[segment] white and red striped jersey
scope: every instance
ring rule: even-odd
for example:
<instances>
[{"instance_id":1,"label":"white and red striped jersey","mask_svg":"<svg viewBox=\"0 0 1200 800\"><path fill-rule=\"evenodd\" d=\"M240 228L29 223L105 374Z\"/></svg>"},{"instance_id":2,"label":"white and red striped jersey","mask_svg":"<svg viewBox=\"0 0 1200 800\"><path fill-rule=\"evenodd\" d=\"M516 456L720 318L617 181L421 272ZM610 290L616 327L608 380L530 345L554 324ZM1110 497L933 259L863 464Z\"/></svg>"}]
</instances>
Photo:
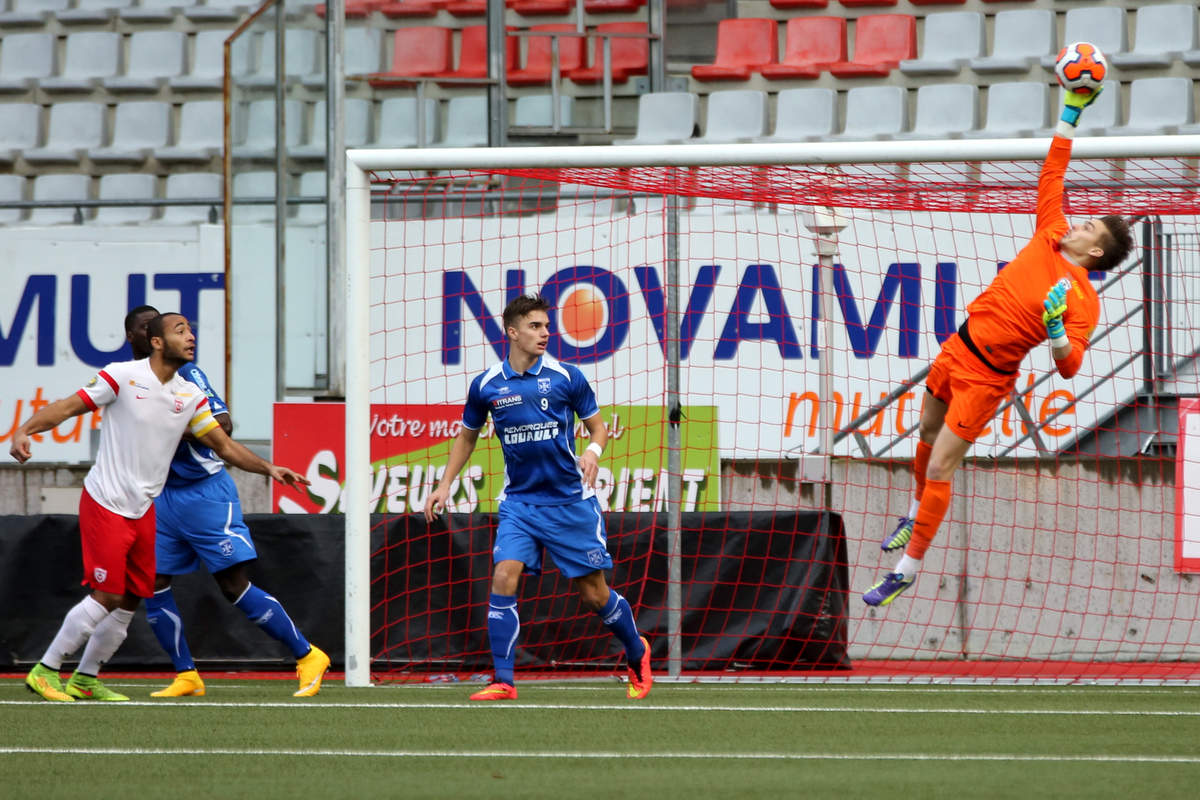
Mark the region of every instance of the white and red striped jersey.
<instances>
[{"instance_id":1,"label":"white and red striped jersey","mask_svg":"<svg viewBox=\"0 0 1200 800\"><path fill-rule=\"evenodd\" d=\"M76 394L94 411L104 406L100 445L95 463L86 476L84 484L89 494L104 508L128 518L140 518L163 488L172 458L185 431L199 437L218 427L203 391L177 374L165 383L159 382L147 359L108 364Z\"/></svg>"}]
</instances>

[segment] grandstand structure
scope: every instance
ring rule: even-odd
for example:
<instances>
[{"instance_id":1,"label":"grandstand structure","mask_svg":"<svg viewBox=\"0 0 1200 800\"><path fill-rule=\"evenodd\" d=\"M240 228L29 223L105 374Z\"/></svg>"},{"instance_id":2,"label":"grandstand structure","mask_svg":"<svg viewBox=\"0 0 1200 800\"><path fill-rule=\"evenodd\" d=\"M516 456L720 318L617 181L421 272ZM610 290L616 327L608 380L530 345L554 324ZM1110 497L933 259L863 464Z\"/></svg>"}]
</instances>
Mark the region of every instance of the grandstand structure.
<instances>
[{"instance_id":1,"label":"grandstand structure","mask_svg":"<svg viewBox=\"0 0 1200 800\"><path fill-rule=\"evenodd\" d=\"M880 269L850 290L887 317L894 289L910 278L897 229L908 225L942 288L959 246L993 264L1015 253L1023 228L983 225L971 214L1019 215L1029 210L1037 163L1024 144L1049 136L1055 123L1054 55L1065 40L1092 40L1109 56L1106 90L1083 118L1079 140L1199 135L1200 21L1195 4L1058 0L554 0L342 0L328 5L284 0L0 0L0 235L145 244L196 240L210 274L223 273L225 380L243 439L272 440L270 400L341 397L345 332L361 322L412 358L395 378L388 356L370 363L372 401L419 406L462 401L427 384L466 385L452 369L426 380L423 363L447 366L449 329L414 323L406 302L440 296L454 259L504 236L532 241L571 264L573 280L611 256L651 265L685 259L689 240L726 244L727 315L736 322L740 289L810 289L811 237L797 209L818 206L823 177L743 163L736 176L695 167L655 176L630 164L606 174L565 171L560 147L676 146L881 144L891 161L843 166L873 214L853 212L841 247ZM1104 359L1072 389L1096 409L1081 428L1050 441L1064 411L1045 372L1031 375L1002 413L1009 436L990 443L964 482L976 506L955 508L947 552L935 556L910 608L891 619L861 610L853 593L879 565L875 535L907 506L910 427L899 423L923 376L918 369L863 376L870 389L829 409L831 383L812 404L794 389L780 419L762 420L749 407L711 423L710 496L701 489L694 511L843 511L847 547L835 593L850 611L840 624L849 660L922 677L932 662L1037 663L1102 662L1194 662L1194 609L1171 521L1158 512L1174 504L1179 399L1198 394L1194 313L1200 246L1194 227L1198 151L1142 160L1100 150L1068 179L1072 213L1139 213L1139 252L1105 287ZM342 151L545 147L547 166L377 168L366 213L386 238L361 257L385 262L387 300L360 319L346 319ZM458 646L471 673L486 662L479 618L448 645L429 632L424 610L397 622L387 604L418 605L413 587L384 581L354 597L378 670L457 671L444 652ZM455 273L454 307L468 364L493 350L485 318L518 286L535 288L542 274L488 255ZM659 274L630 266L622 284L645 299L641 344L666 343L658 313L705 317L665 291ZM630 514L655 511L688 492L689 452L658 490L648 488L658 462L613 490ZM388 461L374 479L370 508L393 518L416 511L420 476L399 496L397 465ZM727 394L740 369L753 370L761 393L789 394L772 361L754 358L735 368L715 364L711 395ZM551 652L558 636L576 646L583 617L535 642L553 660L603 670L612 654L580 646L566 659ZM864 313L832 356L854 365L861 349L895 346ZM945 142L1003 155L995 173L980 159L902 162L904 147L934 151ZM725 664L664 650L674 673L736 671L745 652L732 632ZM598 330L616 318L581 299L572 354L587 354L590 313ZM1105 508L1147 537L1104 553ZM792 305L803 346L832 309ZM747 662L770 673L809 668L756 650ZM665 588L644 598L665 620L685 599ZM618 385L656 385L652 367L608 376ZM650 555L618 555L622 575L652 568ZM688 451L665 433L639 453ZM683 283L693 293L716 273L706 262ZM929 295L921 312L926 325L949 324ZM257 488L246 511L284 509ZM390 538L371 564L408 554ZM566 588L550 584L537 599L553 609ZM703 420L708 405L687 397L689 418ZM637 244L624 253L605 244L619 233ZM749 419L780 435L744 437ZM465 586L453 585L449 608L463 611ZM763 324L746 309L738 335ZM679 411L647 391L637 402ZM718 328L696 335L719 350ZM988 680L1033 674L997 669ZM1042 676L1082 675L1045 666ZM488 550L471 537L472 560ZM1035 493L1046 512L1021 503ZM1057 481L1030 489L1048 471Z\"/></svg>"}]
</instances>

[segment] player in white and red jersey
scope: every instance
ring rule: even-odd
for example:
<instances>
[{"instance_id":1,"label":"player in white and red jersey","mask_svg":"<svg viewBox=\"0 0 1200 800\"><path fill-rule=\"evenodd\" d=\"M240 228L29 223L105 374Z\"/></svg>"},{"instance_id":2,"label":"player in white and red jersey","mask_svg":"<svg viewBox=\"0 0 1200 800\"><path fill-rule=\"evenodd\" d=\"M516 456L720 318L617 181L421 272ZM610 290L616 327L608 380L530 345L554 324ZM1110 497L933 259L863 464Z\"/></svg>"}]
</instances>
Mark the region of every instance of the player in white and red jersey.
<instances>
[{"instance_id":1,"label":"player in white and red jersey","mask_svg":"<svg viewBox=\"0 0 1200 800\"><path fill-rule=\"evenodd\" d=\"M10 453L22 464L31 457L31 436L50 430L73 416L105 408L97 460L85 478L79 513L85 584L93 591L69 611L45 655L26 677L27 687L47 700L68 701L79 699L122 701L129 698L105 687L96 677L101 666L118 650L140 599L152 596L155 571L153 498L162 490L175 449L186 431L197 437L229 463L291 485L308 482L292 470L270 464L228 437L213 417L204 393L176 373L194 357L195 339L186 318L173 312L151 319L148 330L153 351L148 359L108 364L82 389L35 412L14 434ZM84 645L79 667L64 687L58 675L64 660Z\"/></svg>"}]
</instances>

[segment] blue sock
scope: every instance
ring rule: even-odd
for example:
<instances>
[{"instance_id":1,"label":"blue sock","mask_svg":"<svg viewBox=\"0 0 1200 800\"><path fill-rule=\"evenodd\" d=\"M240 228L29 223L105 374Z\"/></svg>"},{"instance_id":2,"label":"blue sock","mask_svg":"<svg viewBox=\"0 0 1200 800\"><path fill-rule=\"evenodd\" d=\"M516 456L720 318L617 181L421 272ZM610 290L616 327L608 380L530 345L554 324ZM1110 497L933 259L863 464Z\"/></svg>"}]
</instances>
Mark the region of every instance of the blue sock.
<instances>
[{"instance_id":1,"label":"blue sock","mask_svg":"<svg viewBox=\"0 0 1200 800\"><path fill-rule=\"evenodd\" d=\"M159 643L169 655L176 671L181 672L196 669L184 634L181 616L170 587L155 592L153 596L145 600L147 619Z\"/></svg>"},{"instance_id":2,"label":"blue sock","mask_svg":"<svg viewBox=\"0 0 1200 800\"><path fill-rule=\"evenodd\" d=\"M311 648L310 644L298 630L278 600L251 583L234 604L238 608L253 622L274 638L286 644L292 651L295 658L299 659L308 653Z\"/></svg>"},{"instance_id":3,"label":"blue sock","mask_svg":"<svg viewBox=\"0 0 1200 800\"><path fill-rule=\"evenodd\" d=\"M597 612L608 629L624 645L628 662L634 665L644 655L645 649L636 626L632 610L625 598L611 588L608 600L603 608Z\"/></svg>"},{"instance_id":4,"label":"blue sock","mask_svg":"<svg viewBox=\"0 0 1200 800\"><path fill-rule=\"evenodd\" d=\"M490 594L488 616L488 634L494 665L494 682L515 685L514 672L515 646L519 633L519 616L517 610L516 596Z\"/></svg>"}]
</instances>

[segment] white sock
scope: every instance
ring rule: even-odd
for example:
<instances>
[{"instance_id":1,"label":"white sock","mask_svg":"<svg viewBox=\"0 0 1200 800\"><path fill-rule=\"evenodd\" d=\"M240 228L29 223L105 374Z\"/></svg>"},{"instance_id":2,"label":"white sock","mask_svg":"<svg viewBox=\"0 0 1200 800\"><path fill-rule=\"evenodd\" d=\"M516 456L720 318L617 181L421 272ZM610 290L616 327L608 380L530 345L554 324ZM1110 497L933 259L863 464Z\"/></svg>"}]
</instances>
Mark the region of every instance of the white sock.
<instances>
[{"instance_id":1,"label":"white sock","mask_svg":"<svg viewBox=\"0 0 1200 800\"><path fill-rule=\"evenodd\" d=\"M920 501L914 498L911 502L907 516L910 520L911 519L915 520L920 505Z\"/></svg>"},{"instance_id":2,"label":"white sock","mask_svg":"<svg viewBox=\"0 0 1200 800\"><path fill-rule=\"evenodd\" d=\"M102 665L108 661L126 638L128 627L134 615L134 611L117 608L95 626L95 632L88 641L80 660L78 671L87 675L97 676Z\"/></svg>"},{"instance_id":3,"label":"white sock","mask_svg":"<svg viewBox=\"0 0 1200 800\"><path fill-rule=\"evenodd\" d=\"M921 561L910 556L905 553L901 558L893 571L902 574L908 578L913 578L919 573L920 569Z\"/></svg>"},{"instance_id":4,"label":"white sock","mask_svg":"<svg viewBox=\"0 0 1200 800\"><path fill-rule=\"evenodd\" d=\"M92 636L97 624L109 614L108 610L89 594L68 611L59 630L41 660L42 664L51 669L61 670L63 661L74 653Z\"/></svg>"}]
</instances>

